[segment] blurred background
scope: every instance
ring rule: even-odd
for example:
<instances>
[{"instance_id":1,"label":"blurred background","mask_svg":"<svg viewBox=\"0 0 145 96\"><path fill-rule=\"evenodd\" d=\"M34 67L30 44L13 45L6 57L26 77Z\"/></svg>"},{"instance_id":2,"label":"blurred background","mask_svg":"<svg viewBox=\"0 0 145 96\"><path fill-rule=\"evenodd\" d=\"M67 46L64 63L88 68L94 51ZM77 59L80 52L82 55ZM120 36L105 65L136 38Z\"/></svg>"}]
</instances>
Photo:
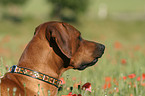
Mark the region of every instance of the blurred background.
<instances>
[{"instance_id":1,"label":"blurred background","mask_svg":"<svg viewBox=\"0 0 145 96\"><path fill-rule=\"evenodd\" d=\"M23 49L28 42L32 38L35 28L40 24L49 21L63 21L71 24L77 28L79 30L80 30L84 38L90 39L96 41L108 44L110 44L115 41L127 43L128 42L134 44L139 44L144 42L145 30L145 0L84 0L29 0L0 0L0 56L3 56L3 58L8 58L15 59L13 60L18 59Z\"/></svg>"},{"instance_id":2,"label":"blurred background","mask_svg":"<svg viewBox=\"0 0 145 96\"><path fill-rule=\"evenodd\" d=\"M99 77L103 79L103 76L107 76L112 74L116 76L121 73L126 74L133 72L135 72L141 68L145 68L145 58L144 60L145 54L145 0L0 0L0 54L1 60L5 66L9 66L17 64L18 61L22 53L28 42L32 39L34 32L35 28L40 24L49 21L63 21L69 23L79 30L82 34L82 37L86 39L102 43L106 46L105 54L99 61L97 66L91 67L91 69L96 68L98 75L96 78ZM91 72L90 67L83 72ZM1 68L2 72L6 72L6 70ZM89 82L89 75L87 80ZM115 72L114 70L119 70ZM69 70L68 73L69 75Z\"/></svg>"}]
</instances>

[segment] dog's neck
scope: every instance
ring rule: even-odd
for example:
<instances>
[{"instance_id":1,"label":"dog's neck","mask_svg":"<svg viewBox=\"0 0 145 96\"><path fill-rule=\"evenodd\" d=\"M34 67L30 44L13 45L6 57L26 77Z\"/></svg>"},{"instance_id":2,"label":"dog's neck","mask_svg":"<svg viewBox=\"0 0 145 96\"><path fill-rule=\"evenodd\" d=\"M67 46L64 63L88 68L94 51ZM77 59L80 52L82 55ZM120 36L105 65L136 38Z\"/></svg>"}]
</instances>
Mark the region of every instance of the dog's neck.
<instances>
[{"instance_id":1,"label":"dog's neck","mask_svg":"<svg viewBox=\"0 0 145 96\"><path fill-rule=\"evenodd\" d=\"M69 69L68 68L64 68L63 63L64 63L62 59L56 54L55 53L51 47L49 45L47 41L40 40L36 39L33 38L31 42L28 44L21 57L19 61L18 66L23 67L25 67L42 73L45 74L49 75L57 79L59 79L59 78L65 70Z\"/></svg>"}]
</instances>

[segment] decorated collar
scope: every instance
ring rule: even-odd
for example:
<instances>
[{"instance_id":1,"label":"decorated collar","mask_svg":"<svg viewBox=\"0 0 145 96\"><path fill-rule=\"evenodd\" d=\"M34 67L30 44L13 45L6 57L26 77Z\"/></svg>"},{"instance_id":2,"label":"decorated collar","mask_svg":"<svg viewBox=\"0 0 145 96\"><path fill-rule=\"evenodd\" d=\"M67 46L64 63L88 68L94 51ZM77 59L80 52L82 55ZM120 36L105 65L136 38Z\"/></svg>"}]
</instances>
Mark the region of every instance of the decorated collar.
<instances>
[{"instance_id":1,"label":"decorated collar","mask_svg":"<svg viewBox=\"0 0 145 96\"><path fill-rule=\"evenodd\" d=\"M18 65L14 65L11 67L10 68L8 72L12 73L16 73L28 76L39 80L43 81L52 85L53 85L58 88L59 87L60 87L61 80L59 80L50 76L47 75L33 70L27 68L21 67L16 66Z\"/></svg>"}]
</instances>

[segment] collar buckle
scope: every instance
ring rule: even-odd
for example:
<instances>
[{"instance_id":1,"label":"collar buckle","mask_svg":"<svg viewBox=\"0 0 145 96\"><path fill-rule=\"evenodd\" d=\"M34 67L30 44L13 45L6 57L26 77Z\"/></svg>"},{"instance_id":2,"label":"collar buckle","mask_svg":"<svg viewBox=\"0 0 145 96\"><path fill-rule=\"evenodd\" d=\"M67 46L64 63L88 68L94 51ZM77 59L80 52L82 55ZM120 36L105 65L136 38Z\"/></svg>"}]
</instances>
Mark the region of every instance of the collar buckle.
<instances>
[{"instance_id":1,"label":"collar buckle","mask_svg":"<svg viewBox=\"0 0 145 96\"><path fill-rule=\"evenodd\" d=\"M10 73L14 73L17 67L17 65L13 65L9 70Z\"/></svg>"}]
</instances>

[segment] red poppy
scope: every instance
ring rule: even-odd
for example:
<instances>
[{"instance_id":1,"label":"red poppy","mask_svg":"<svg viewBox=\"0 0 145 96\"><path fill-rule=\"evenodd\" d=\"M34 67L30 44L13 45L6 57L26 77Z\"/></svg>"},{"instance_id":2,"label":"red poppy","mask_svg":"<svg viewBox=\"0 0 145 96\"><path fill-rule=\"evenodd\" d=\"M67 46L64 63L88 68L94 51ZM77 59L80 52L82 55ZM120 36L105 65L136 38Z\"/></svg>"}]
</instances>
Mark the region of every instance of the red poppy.
<instances>
[{"instance_id":1,"label":"red poppy","mask_svg":"<svg viewBox=\"0 0 145 96\"><path fill-rule=\"evenodd\" d=\"M74 95L70 95L73 96L77 96L77 94L72 94Z\"/></svg>"},{"instance_id":2,"label":"red poppy","mask_svg":"<svg viewBox=\"0 0 145 96\"><path fill-rule=\"evenodd\" d=\"M140 81L141 79L141 77L139 77L138 76L137 81Z\"/></svg>"},{"instance_id":3,"label":"red poppy","mask_svg":"<svg viewBox=\"0 0 145 96\"><path fill-rule=\"evenodd\" d=\"M123 76L123 80L126 80L128 78L125 76Z\"/></svg>"},{"instance_id":4,"label":"red poppy","mask_svg":"<svg viewBox=\"0 0 145 96\"><path fill-rule=\"evenodd\" d=\"M145 86L145 83L141 83L142 86Z\"/></svg>"},{"instance_id":5,"label":"red poppy","mask_svg":"<svg viewBox=\"0 0 145 96\"><path fill-rule=\"evenodd\" d=\"M111 82L111 77L105 77L105 82Z\"/></svg>"},{"instance_id":6,"label":"red poppy","mask_svg":"<svg viewBox=\"0 0 145 96\"><path fill-rule=\"evenodd\" d=\"M68 92L70 93L67 95L60 95L63 96L83 96L80 94L76 95L78 94L72 94L72 92Z\"/></svg>"},{"instance_id":7,"label":"red poppy","mask_svg":"<svg viewBox=\"0 0 145 96\"><path fill-rule=\"evenodd\" d=\"M127 76L130 78L130 79L135 78L136 75L135 74L131 74Z\"/></svg>"},{"instance_id":8,"label":"red poppy","mask_svg":"<svg viewBox=\"0 0 145 96\"><path fill-rule=\"evenodd\" d=\"M115 91L118 92L119 92L119 88L115 88Z\"/></svg>"},{"instance_id":9,"label":"red poppy","mask_svg":"<svg viewBox=\"0 0 145 96\"><path fill-rule=\"evenodd\" d=\"M108 83L108 88L111 88L111 82Z\"/></svg>"},{"instance_id":10,"label":"red poppy","mask_svg":"<svg viewBox=\"0 0 145 96\"><path fill-rule=\"evenodd\" d=\"M72 91L71 93L70 91L68 95L72 95Z\"/></svg>"},{"instance_id":11,"label":"red poppy","mask_svg":"<svg viewBox=\"0 0 145 96\"><path fill-rule=\"evenodd\" d=\"M114 45L115 49L121 49L122 48L122 44L119 42L115 42Z\"/></svg>"},{"instance_id":12,"label":"red poppy","mask_svg":"<svg viewBox=\"0 0 145 96\"><path fill-rule=\"evenodd\" d=\"M133 96L133 94L130 94L130 96Z\"/></svg>"},{"instance_id":13,"label":"red poppy","mask_svg":"<svg viewBox=\"0 0 145 96\"><path fill-rule=\"evenodd\" d=\"M107 88L107 84L105 83L103 87L103 89L106 89Z\"/></svg>"},{"instance_id":14,"label":"red poppy","mask_svg":"<svg viewBox=\"0 0 145 96\"><path fill-rule=\"evenodd\" d=\"M145 74L143 72L142 76L142 80L145 80ZM137 81L140 81L141 79L141 77L139 77L138 76Z\"/></svg>"},{"instance_id":15,"label":"red poppy","mask_svg":"<svg viewBox=\"0 0 145 96\"><path fill-rule=\"evenodd\" d=\"M107 83L105 83L103 87L104 89L111 88L111 82Z\"/></svg>"},{"instance_id":16,"label":"red poppy","mask_svg":"<svg viewBox=\"0 0 145 96\"><path fill-rule=\"evenodd\" d=\"M127 59L122 59L121 61L121 65L122 63L123 65L127 63L126 60Z\"/></svg>"},{"instance_id":17,"label":"red poppy","mask_svg":"<svg viewBox=\"0 0 145 96\"><path fill-rule=\"evenodd\" d=\"M84 90L91 92L91 83L87 82L89 83L85 83L82 87L82 89L86 89Z\"/></svg>"},{"instance_id":18,"label":"red poppy","mask_svg":"<svg viewBox=\"0 0 145 96\"><path fill-rule=\"evenodd\" d=\"M143 73L142 76L142 80L144 80L145 78L145 73Z\"/></svg>"}]
</instances>

